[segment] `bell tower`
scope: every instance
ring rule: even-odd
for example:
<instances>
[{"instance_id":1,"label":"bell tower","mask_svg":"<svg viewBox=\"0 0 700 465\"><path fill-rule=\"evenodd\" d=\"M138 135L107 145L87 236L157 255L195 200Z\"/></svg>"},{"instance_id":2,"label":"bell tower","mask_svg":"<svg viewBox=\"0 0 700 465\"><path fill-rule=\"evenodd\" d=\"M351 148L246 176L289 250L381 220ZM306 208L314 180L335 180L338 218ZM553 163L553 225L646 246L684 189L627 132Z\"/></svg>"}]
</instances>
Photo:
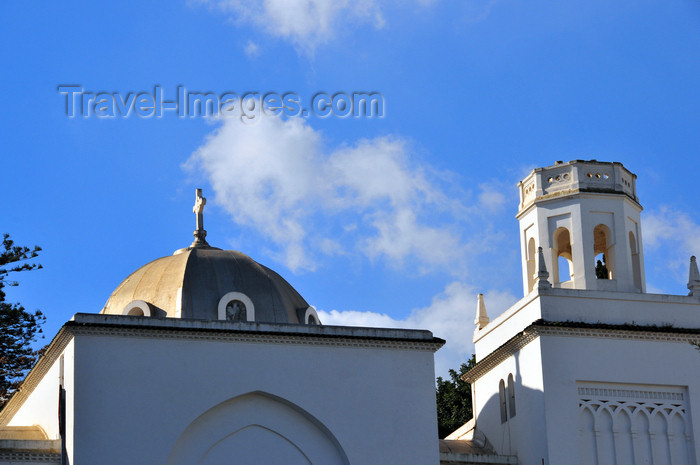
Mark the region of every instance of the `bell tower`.
<instances>
[{"instance_id":1,"label":"bell tower","mask_svg":"<svg viewBox=\"0 0 700 465\"><path fill-rule=\"evenodd\" d=\"M538 247L542 247L552 287L561 288L645 293L645 279L640 220L641 207L636 192L636 175L627 170L621 163L575 160L566 163L559 161L549 167L537 168L519 183L520 199L518 214L523 268L523 288L526 296L536 288Z\"/></svg>"}]
</instances>

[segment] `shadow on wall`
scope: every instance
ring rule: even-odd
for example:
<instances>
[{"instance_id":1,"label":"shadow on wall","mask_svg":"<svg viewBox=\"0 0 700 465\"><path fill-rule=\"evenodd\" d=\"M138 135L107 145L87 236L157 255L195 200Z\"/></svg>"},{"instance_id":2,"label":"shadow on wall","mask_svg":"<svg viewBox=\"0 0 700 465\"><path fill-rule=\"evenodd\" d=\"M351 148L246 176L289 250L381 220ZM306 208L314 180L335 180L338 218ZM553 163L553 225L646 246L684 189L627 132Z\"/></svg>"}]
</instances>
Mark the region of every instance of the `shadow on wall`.
<instances>
[{"instance_id":1,"label":"shadow on wall","mask_svg":"<svg viewBox=\"0 0 700 465\"><path fill-rule=\"evenodd\" d=\"M188 426L177 440L168 460L168 465L189 465L193 464L212 465L226 462L233 456L241 463L301 465L307 465L321 463L325 465L349 465L348 458L336 438L322 423L300 407L279 397L263 392L252 392L226 401L203 413Z\"/></svg>"},{"instance_id":2,"label":"shadow on wall","mask_svg":"<svg viewBox=\"0 0 700 465\"><path fill-rule=\"evenodd\" d=\"M516 374L508 374L500 380L493 380L498 384L488 391L494 392L483 405L477 418L476 427L484 434L496 453L503 455L517 455L521 463L529 463L528 459L536 460L535 464L539 465L546 454L545 430L544 403L544 393L540 390L531 389L522 385L520 377ZM485 390L482 384L481 390ZM478 390L476 396L480 395Z\"/></svg>"}]
</instances>

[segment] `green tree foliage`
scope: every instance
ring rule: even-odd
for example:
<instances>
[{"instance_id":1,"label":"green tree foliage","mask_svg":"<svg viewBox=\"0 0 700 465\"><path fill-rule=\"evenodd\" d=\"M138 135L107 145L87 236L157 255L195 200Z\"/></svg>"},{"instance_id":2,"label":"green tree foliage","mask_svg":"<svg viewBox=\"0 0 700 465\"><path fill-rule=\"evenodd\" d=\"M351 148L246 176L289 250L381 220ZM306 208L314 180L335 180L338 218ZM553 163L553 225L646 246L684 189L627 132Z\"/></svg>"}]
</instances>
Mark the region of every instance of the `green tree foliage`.
<instances>
[{"instance_id":1,"label":"green tree foliage","mask_svg":"<svg viewBox=\"0 0 700 465\"><path fill-rule=\"evenodd\" d=\"M472 418L473 414L472 409L472 401L470 384L462 380L460 377L476 365L475 357L473 354L467 363L462 363L458 372L452 369L449 370L451 380L443 380L442 377L438 377L436 383L437 386L436 391L438 426L439 437L444 438Z\"/></svg>"},{"instance_id":2,"label":"green tree foliage","mask_svg":"<svg viewBox=\"0 0 700 465\"><path fill-rule=\"evenodd\" d=\"M4 404L18 387L27 372L33 366L40 353L31 347L31 343L37 340L37 336L41 333L41 325L46 319L39 310L28 312L18 303L6 303L5 287L17 286L19 282L8 279L12 273L40 269L42 265L28 262L36 257L41 249L37 245L32 249L22 246L16 246L8 234L4 234L0 256L0 407Z\"/></svg>"}]
</instances>

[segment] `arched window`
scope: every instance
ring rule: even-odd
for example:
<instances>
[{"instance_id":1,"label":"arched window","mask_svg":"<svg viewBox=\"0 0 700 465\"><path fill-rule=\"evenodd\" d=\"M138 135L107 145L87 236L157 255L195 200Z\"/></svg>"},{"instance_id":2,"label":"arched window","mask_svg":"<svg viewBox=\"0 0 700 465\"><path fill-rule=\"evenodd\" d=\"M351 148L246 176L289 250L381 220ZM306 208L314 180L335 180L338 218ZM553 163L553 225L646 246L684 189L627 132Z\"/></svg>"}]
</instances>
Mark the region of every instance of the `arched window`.
<instances>
[{"instance_id":1,"label":"arched window","mask_svg":"<svg viewBox=\"0 0 700 465\"><path fill-rule=\"evenodd\" d=\"M527 263L528 292L533 291L536 275L536 246L534 238L530 238L528 242L526 259Z\"/></svg>"},{"instance_id":2,"label":"arched window","mask_svg":"<svg viewBox=\"0 0 700 465\"><path fill-rule=\"evenodd\" d=\"M593 235L594 235L595 274L598 279L615 279L614 266L614 253L612 239L612 235L607 225L599 224L594 229Z\"/></svg>"},{"instance_id":3,"label":"arched window","mask_svg":"<svg viewBox=\"0 0 700 465\"><path fill-rule=\"evenodd\" d=\"M247 313L245 304L242 301L234 299L229 302L226 307L226 320L229 321L238 322L247 321Z\"/></svg>"},{"instance_id":4,"label":"arched window","mask_svg":"<svg viewBox=\"0 0 700 465\"><path fill-rule=\"evenodd\" d=\"M642 291L641 274L641 269L639 252L636 239L634 234L631 230L629 233L629 241L632 267L634 287L639 290Z\"/></svg>"},{"instance_id":5,"label":"arched window","mask_svg":"<svg viewBox=\"0 0 700 465\"><path fill-rule=\"evenodd\" d=\"M514 383L514 379L512 374L509 374L508 379L508 384L507 388L508 396L508 402L509 418L513 418L516 414L515 400Z\"/></svg>"},{"instance_id":6,"label":"arched window","mask_svg":"<svg viewBox=\"0 0 700 465\"><path fill-rule=\"evenodd\" d=\"M572 252L571 237L569 230L565 228L561 227L556 229L553 235L553 258L555 259L553 263L553 280L554 284L572 280L574 276L574 272Z\"/></svg>"},{"instance_id":7,"label":"arched window","mask_svg":"<svg viewBox=\"0 0 700 465\"><path fill-rule=\"evenodd\" d=\"M310 306L306 309L304 317L304 323L308 325L320 325L321 323L316 310L314 306Z\"/></svg>"},{"instance_id":8,"label":"arched window","mask_svg":"<svg viewBox=\"0 0 700 465\"><path fill-rule=\"evenodd\" d=\"M253 303L249 297L242 293L238 292L229 292L220 299L218 306L218 319L235 322L247 322L255 321L255 309Z\"/></svg>"},{"instance_id":9,"label":"arched window","mask_svg":"<svg viewBox=\"0 0 700 465\"><path fill-rule=\"evenodd\" d=\"M507 412L506 395L505 384L503 380L500 380L499 385L499 395L500 405L501 423L505 423L507 420Z\"/></svg>"},{"instance_id":10,"label":"arched window","mask_svg":"<svg viewBox=\"0 0 700 465\"><path fill-rule=\"evenodd\" d=\"M122 313L123 315L134 316L152 316L150 305L146 302L142 300L135 300L126 305Z\"/></svg>"}]
</instances>

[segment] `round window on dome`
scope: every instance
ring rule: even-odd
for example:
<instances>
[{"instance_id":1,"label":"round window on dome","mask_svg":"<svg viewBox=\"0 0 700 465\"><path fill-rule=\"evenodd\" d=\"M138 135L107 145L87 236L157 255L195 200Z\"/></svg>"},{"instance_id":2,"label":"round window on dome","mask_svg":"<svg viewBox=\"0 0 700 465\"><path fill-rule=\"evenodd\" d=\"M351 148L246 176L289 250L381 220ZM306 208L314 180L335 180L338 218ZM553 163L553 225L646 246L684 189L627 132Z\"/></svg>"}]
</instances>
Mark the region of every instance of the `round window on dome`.
<instances>
[{"instance_id":1,"label":"round window on dome","mask_svg":"<svg viewBox=\"0 0 700 465\"><path fill-rule=\"evenodd\" d=\"M310 306L305 310L304 318L303 322L308 325L321 325L321 323L315 308L316 307Z\"/></svg>"},{"instance_id":2,"label":"round window on dome","mask_svg":"<svg viewBox=\"0 0 700 465\"><path fill-rule=\"evenodd\" d=\"M242 301L235 299L229 302L226 307L226 320L234 322L243 322L248 321L247 317L247 313L246 306Z\"/></svg>"},{"instance_id":3,"label":"round window on dome","mask_svg":"<svg viewBox=\"0 0 700 465\"><path fill-rule=\"evenodd\" d=\"M255 309L252 300L244 294L239 292L228 292L219 300L218 307L218 319L233 322L251 322L255 321Z\"/></svg>"},{"instance_id":4,"label":"round window on dome","mask_svg":"<svg viewBox=\"0 0 700 465\"><path fill-rule=\"evenodd\" d=\"M151 308L150 304L142 300L134 300L124 307L122 314L130 316L152 316Z\"/></svg>"}]
</instances>

